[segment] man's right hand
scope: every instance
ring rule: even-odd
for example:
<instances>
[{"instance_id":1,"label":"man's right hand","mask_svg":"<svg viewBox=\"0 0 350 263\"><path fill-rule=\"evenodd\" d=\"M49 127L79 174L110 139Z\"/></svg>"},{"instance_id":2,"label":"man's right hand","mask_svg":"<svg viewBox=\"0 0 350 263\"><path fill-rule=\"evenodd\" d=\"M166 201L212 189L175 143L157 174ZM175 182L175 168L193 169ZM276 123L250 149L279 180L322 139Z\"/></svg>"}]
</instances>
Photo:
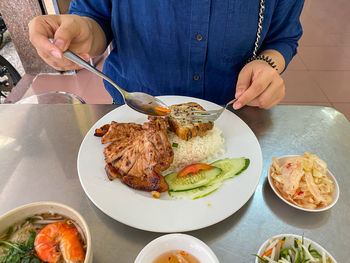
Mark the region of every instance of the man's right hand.
<instances>
[{"instance_id":1,"label":"man's right hand","mask_svg":"<svg viewBox=\"0 0 350 263\"><path fill-rule=\"evenodd\" d=\"M79 69L79 66L63 57L63 52L69 49L87 61L91 57L95 56L104 51L99 47L107 44L104 37L101 39L105 41L96 45L94 42L94 30L102 32L102 28L95 28L100 26L95 21L87 17L82 17L75 15L44 15L33 18L29 24L29 37L30 41L36 49L40 57L48 64L57 70L63 71L70 70ZM49 38L55 39L52 44L49 39Z\"/></svg>"}]
</instances>

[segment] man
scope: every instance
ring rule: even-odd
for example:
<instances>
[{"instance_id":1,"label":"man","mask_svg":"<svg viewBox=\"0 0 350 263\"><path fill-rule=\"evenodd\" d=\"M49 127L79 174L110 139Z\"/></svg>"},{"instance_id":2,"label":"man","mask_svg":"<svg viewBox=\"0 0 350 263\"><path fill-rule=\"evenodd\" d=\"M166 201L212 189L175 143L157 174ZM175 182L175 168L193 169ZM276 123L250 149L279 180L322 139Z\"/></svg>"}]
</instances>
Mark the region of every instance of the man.
<instances>
[{"instance_id":1,"label":"man","mask_svg":"<svg viewBox=\"0 0 350 263\"><path fill-rule=\"evenodd\" d=\"M40 16L33 19L29 25L30 40L37 50L39 55L50 65L59 70L69 70L79 68L74 64L63 57L62 52L69 49L78 54L86 60L103 53L108 44L112 43L113 50L105 62L103 71L124 89L128 91L141 91L154 95L168 95L172 94L198 97L221 104L225 104L234 97L238 98L234 105L235 110L245 105L256 106L267 109L272 108L284 97L285 91L284 83L280 75L296 53L297 43L302 33L299 17L305 0L219 0L99 0L73 0L70 7L70 15L60 15ZM122 103L122 97L109 83L104 84L116 103ZM49 42L48 38L54 38L54 43Z\"/></svg>"}]
</instances>

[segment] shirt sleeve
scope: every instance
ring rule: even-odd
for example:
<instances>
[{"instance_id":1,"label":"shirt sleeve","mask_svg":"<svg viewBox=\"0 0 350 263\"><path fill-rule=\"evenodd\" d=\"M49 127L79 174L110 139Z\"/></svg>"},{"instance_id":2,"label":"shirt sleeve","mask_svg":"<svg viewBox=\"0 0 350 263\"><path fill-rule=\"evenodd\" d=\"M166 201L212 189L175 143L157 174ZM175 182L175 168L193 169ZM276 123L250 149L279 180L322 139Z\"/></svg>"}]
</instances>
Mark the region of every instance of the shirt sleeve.
<instances>
[{"instance_id":1,"label":"shirt sleeve","mask_svg":"<svg viewBox=\"0 0 350 263\"><path fill-rule=\"evenodd\" d=\"M112 40L113 36L111 25L111 5L110 0L73 0L70 5L69 13L81 16L88 17L96 21L100 26L103 30L105 34L107 42L107 46Z\"/></svg>"},{"instance_id":2,"label":"shirt sleeve","mask_svg":"<svg viewBox=\"0 0 350 263\"><path fill-rule=\"evenodd\" d=\"M260 49L260 51L271 49L275 50L281 53L285 60L285 67L286 69L293 56L297 53L298 41L302 35L302 29L300 21L300 15L304 4L304 0L279 0L276 5L272 18L271 24L269 29Z\"/></svg>"}]
</instances>

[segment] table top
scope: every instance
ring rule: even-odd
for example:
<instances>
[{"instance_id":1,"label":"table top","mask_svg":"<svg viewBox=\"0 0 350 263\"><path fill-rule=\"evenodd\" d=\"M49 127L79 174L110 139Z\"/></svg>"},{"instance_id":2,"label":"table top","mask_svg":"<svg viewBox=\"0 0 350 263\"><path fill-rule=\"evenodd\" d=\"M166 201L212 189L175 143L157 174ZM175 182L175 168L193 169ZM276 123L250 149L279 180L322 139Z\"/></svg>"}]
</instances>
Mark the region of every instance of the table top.
<instances>
[{"instance_id":1,"label":"table top","mask_svg":"<svg viewBox=\"0 0 350 263\"><path fill-rule=\"evenodd\" d=\"M327 249L339 263L348 262L348 245L350 241L350 190L349 162L350 158L350 123L342 114L330 107L314 106L278 106L268 111L247 107L235 113L250 126L260 142L263 155L263 173L255 193L241 209L228 218L210 227L187 233L200 239L210 246L221 262L254 262L254 254L265 240L274 235L288 233L303 235L317 242ZM98 119L117 107L116 105L0 105L0 215L23 204L39 201L57 201L73 207L84 216L90 228L93 241L94 262L133 262L139 252L147 243L163 234L144 231L132 228L114 220L95 207L85 194L80 184L77 171L77 156L80 145L86 133ZM267 171L273 157L290 154L302 154L306 151L317 154L326 161L330 169L337 179L340 187L340 197L338 203L329 211L314 213L303 212L287 205L274 194L267 182Z\"/></svg>"}]
</instances>

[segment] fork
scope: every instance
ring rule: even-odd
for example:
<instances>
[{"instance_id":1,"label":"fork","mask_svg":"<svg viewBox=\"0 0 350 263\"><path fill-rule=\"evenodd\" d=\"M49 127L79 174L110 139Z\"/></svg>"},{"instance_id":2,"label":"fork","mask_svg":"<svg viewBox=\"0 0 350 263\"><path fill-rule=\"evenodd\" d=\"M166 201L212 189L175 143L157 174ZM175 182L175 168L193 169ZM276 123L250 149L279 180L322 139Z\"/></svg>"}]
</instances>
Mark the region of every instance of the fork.
<instances>
[{"instance_id":1,"label":"fork","mask_svg":"<svg viewBox=\"0 0 350 263\"><path fill-rule=\"evenodd\" d=\"M223 108L218 110L200 111L192 111L192 115L188 116L192 118L192 121L200 123L204 123L213 122L219 118L224 111L229 105L235 103L233 102L237 101L237 98L236 98L227 103Z\"/></svg>"}]
</instances>

